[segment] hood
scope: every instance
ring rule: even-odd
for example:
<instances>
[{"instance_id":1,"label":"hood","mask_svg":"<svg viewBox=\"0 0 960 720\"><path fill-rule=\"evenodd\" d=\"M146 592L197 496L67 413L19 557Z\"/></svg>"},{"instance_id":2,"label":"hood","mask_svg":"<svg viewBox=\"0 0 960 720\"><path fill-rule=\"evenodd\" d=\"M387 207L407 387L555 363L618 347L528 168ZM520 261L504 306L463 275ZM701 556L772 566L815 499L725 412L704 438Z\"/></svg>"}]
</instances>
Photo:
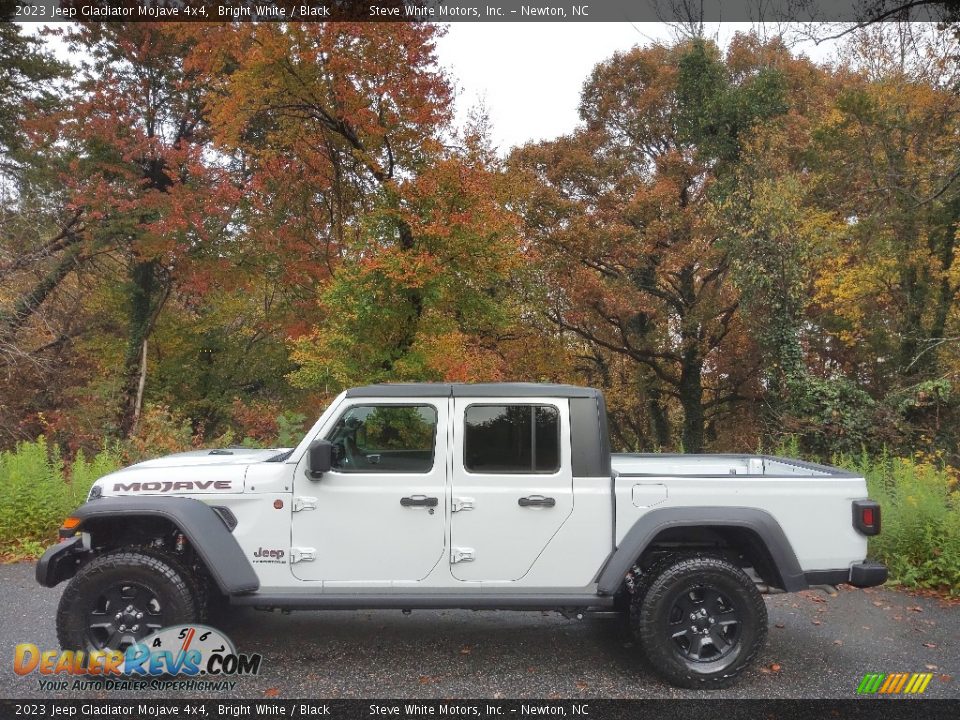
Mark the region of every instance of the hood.
<instances>
[{"instance_id":1,"label":"hood","mask_svg":"<svg viewBox=\"0 0 960 720\"><path fill-rule=\"evenodd\" d=\"M290 449L268 449L230 448L228 449L200 450L177 453L153 459L140 462L123 469L118 472L127 472L135 469L188 467L218 465L246 465L258 462L263 462Z\"/></svg>"},{"instance_id":2,"label":"hood","mask_svg":"<svg viewBox=\"0 0 960 720\"><path fill-rule=\"evenodd\" d=\"M261 449L231 448L222 450L201 450L178 453L138 463L104 476L95 483L89 498L131 495L183 495L244 493L245 476L249 466L282 456L288 449Z\"/></svg>"}]
</instances>

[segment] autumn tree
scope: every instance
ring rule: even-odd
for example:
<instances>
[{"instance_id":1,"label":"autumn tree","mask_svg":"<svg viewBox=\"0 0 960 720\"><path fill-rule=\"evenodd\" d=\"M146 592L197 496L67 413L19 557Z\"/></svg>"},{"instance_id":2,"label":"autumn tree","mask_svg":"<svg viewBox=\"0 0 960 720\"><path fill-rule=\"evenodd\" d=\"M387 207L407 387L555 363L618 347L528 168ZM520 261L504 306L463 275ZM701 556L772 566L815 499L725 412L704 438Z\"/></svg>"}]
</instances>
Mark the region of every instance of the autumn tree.
<instances>
[{"instance_id":1,"label":"autumn tree","mask_svg":"<svg viewBox=\"0 0 960 720\"><path fill-rule=\"evenodd\" d=\"M743 136L758 122L786 111L782 74L759 53L751 72L733 72L714 46L699 40L667 47L636 48L597 66L584 88L580 111L585 126L573 135L517 151L514 164L534 179L535 191L525 209L527 233L550 272L554 309L549 312L554 323L589 346L622 356L639 366L637 392L647 399L656 446L671 446L669 412L675 400L682 412L681 445L690 452L703 449L708 418L740 398L754 368L738 360L730 363L731 343L744 341L738 316L739 298L729 282L729 257L708 217L707 208L713 193L722 193L738 157Z\"/></svg>"},{"instance_id":2,"label":"autumn tree","mask_svg":"<svg viewBox=\"0 0 960 720\"><path fill-rule=\"evenodd\" d=\"M297 328L296 358L303 366L293 379L304 386L322 388L386 378L473 377L495 373L495 354L477 338L496 324L504 306L497 289L509 267L513 238L510 222L501 218L494 158L475 131L459 141L450 137L451 90L434 56L435 24L328 24L223 26L203 35L189 61L204 71L212 88L211 115L220 145L240 148L254 174L259 205L283 219L280 242L289 256L298 243L304 253L293 261L304 277L332 277L329 286L316 288L319 314L312 325ZM256 223L248 230L257 237Z\"/></svg>"}]
</instances>

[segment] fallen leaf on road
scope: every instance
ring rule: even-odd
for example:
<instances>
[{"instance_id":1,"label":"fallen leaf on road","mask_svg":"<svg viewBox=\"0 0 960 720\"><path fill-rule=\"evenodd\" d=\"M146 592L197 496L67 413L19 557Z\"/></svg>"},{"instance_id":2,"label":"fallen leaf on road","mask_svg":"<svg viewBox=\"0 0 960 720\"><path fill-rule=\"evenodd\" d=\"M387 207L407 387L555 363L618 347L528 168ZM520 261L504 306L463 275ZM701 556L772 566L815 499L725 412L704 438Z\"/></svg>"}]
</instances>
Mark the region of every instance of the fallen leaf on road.
<instances>
[{"instance_id":1,"label":"fallen leaf on road","mask_svg":"<svg viewBox=\"0 0 960 720\"><path fill-rule=\"evenodd\" d=\"M924 645L922 646L929 648L936 648L938 644L930 642L926 642L922 644Z\"/></svg>"},{"instance_id":2,"label":"fallen leaf on road","mask_svg":"<svg viewBox=\"0 0 960 720\"><path fill-rule=\"evenodd\" d=\"M468 655L470 654L472 650L471 646L467 645L462 647L459 651L461 655Z\"/></svg>"},{"instance_id":3,"label":"fallen leaf on road","mask_svg":"<svg viewBox=\"0 0 960 720\"><path fill-rule=\"evenodd\" d=\"M894 618L894 620L898 621L902 621L903 619L904 618L900 615L895 615Z\"/></svg>"},{"instance_id":4,"label":"fallen leaf on road","mask_svg":"<svg viewBox=\"0 0 960 720\"><path fill-rule=\"evenodd\" d=\"M952 680L952 676L948 674L940 674L939 679L943 682L951 682Z\"/></svg>"},{"instance_id":5,"label":"fallen leaf on road","mask_svg":"<svg viewBox=\"0 0 960 720\"><path fill-rule=\"evenodd\" d=\"M772 663L769 668L771 672L777 673L781 671L782 667L779 663Z\"/></svg>"},{"instance_id":6,"label":"fallen leaf on road","mask_svg":"<svg viewBox=\"0 0 960 720\"><path fill-rule=\"evenodd\" d=\"M536 672L536 667L532 666L531 666L526 669L528 673L532 673Z\"/></svg>"},{"instance_id":7,"label":"fallen leaf on road","mask_svg":"<svg viewBox=\"0 0 960 720\"><path fill-rule=\"evenodd\" d=\"M578 681L575 685L577 689L578 690L582 692L583 691L587 690L589 688L589 684L587 682L583 681Z\"/></svg>"},{"instance_id":8,"label":"fallen leaf on road","mask_svg":"<svg viewBox=\"0 0 960 720\"><path fill-rule=\"evenodd\" d=\"M912 606L907 608L911 611L913 612L922 613L923 609L919 606Z\"/></svg>"},{"instance_id":9,"label":"fallen leaf on road","mask_svg":"<svg viewBox=\"0 0 960 720\"><path fill-rule=\"evenodd\" d=\"M822 624L820 620L817 620L815 619L811 621L813 625L818 625L818 626Z\"/></svg>"},{"instance_id":10,"label":"fallen leaf on road","mask_svg":"<svg viewBox=\"0 0 960 720\"><path fill-rule=\"evenodd\" d=\"M839 640L834 640L833 643L835 645L843 645L843 641L838 639Z\"/></svg>"},{"instance_id":11,"label":"fallen leaf on road","mask_svg":"<svg viewBox=\"0 0 960 720\"><path fill-rule=\"evenodd\" d=\"M928 670L937 670L939 666L932 664L926 664L925 667Z\"/></svg>"},{"instance_id":12,"label":"fallen leaf on road","mask_svg":"<svg viewBox=\"0 0 960 720\"><path fill-rule=\"evenodd\" d=\"M782 629L786 626L782 623L777 623L776 622L775 627L779 629Z\"/></svg>"},{"instance_id":13,"label":"fallen leaf on road","mask_svg":"<svg viewBox=\"0 0 960 720\"><path fill-rule=\"evenodd\" d=\"M873 605L879 607L881 607L885 604L881 601L877 600L873 601L872 602Z\"/></svg>"},{"instance_id":14,"label":"fallen leaf on road","mask_svg":"<svg viewBox=\"0 0 960 720\"><path fill-rule=\"evenodd\" d=\"M275 687L271 687L264 690L264 697L272 698L279 697L280 693L279 689Z\"/></svg>"}]
</instances>

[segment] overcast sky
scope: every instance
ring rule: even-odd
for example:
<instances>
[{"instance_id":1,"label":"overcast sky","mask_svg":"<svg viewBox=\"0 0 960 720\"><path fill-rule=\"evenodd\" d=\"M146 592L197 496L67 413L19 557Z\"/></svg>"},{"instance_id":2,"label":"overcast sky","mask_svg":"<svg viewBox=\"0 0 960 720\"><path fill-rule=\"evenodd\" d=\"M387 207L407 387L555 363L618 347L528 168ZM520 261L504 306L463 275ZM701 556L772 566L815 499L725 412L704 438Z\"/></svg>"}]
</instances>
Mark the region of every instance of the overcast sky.
<instances>
[{"instance_id":1,"label":"overcast sky","mask_svg":"<svg viewBox=\"0 0 960 720\"><path fill-rule=\"evenodd\" d=\"M438 57L458 86L457 111L461 122L473 106L482 102L491 118L494 141L501 153L526 142L553 138L572 131L578 122L577 108L582 84L595 65L618 51L660 40L667 41L673 37L673 28L661 23L485 23L464 22L449 24L447 35L438 42ZM751 23L724 23L708 26L707 33L724 45L735 32L751 30ZM832 45L815 47L805 43L801 50L815 59L826 59L833 50Z\"/></svg>"}]
</instances>

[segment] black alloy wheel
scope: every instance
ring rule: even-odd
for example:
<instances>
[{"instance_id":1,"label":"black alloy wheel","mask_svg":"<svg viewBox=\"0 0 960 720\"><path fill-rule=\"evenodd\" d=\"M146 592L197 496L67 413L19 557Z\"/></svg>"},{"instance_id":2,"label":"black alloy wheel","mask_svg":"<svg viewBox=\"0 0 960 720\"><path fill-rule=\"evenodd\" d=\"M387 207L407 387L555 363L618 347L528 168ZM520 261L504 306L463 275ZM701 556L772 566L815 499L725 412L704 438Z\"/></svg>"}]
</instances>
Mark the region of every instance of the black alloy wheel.
<instances>
[{"instance_id":1,"label":"black alloy wheel","mask_svg":"<svg viewBox=\"0 0 960 720\"><path fill-rule=\"evenodd\" d=\"M190 572L175 559L157 551L137 547L109 551L97 556L80 568L63 593L57 611L57 634L62 648L74 650L124 650L155 631L173 625L198 622L203 606L198 597L198 586Z\"/></svg>"},{"instance_id":2,"label":"black alloy wheel","mask_svg":"<svg viewBox=\"0 0 960 720\"><path fill-rule=\"evenodd\" d=\"M739 566L720 556L695 554L675 556L651 569L631 599L631 626L652 668L671 683L680 687L710 689L727 687L749 666L763 645L767 631L767 616L765 603L754 582Z\"/></svg>"},{"instance_id":3,"label":"black alloy wheel","mask_svg":"<svg viewBox=\"0 0 960 720\"><path fill-rule=\"evenodd\" d=\"M697 585L688 591L680 593L671 609L669 623L666 631L674 642L678 651L685 659L695 662L711 662L721 659L733 651L739 639L741 621L735 607L728 597L715 588Z\"/></svg>"},{"instance_id":4,"label":"black alloy wheel","mask_svg":"<svg viewBox=\"0 0 960 720\"><path fill-rule=\"evenodd\" d=\"M164 617L164 610L156 593L143 584L120 582L109 587L94 600L93 607L88 613L87 640L90 646L99 649L106 648L124 650L146 636L170 624Z\"/></svg>"}]
</instances>

